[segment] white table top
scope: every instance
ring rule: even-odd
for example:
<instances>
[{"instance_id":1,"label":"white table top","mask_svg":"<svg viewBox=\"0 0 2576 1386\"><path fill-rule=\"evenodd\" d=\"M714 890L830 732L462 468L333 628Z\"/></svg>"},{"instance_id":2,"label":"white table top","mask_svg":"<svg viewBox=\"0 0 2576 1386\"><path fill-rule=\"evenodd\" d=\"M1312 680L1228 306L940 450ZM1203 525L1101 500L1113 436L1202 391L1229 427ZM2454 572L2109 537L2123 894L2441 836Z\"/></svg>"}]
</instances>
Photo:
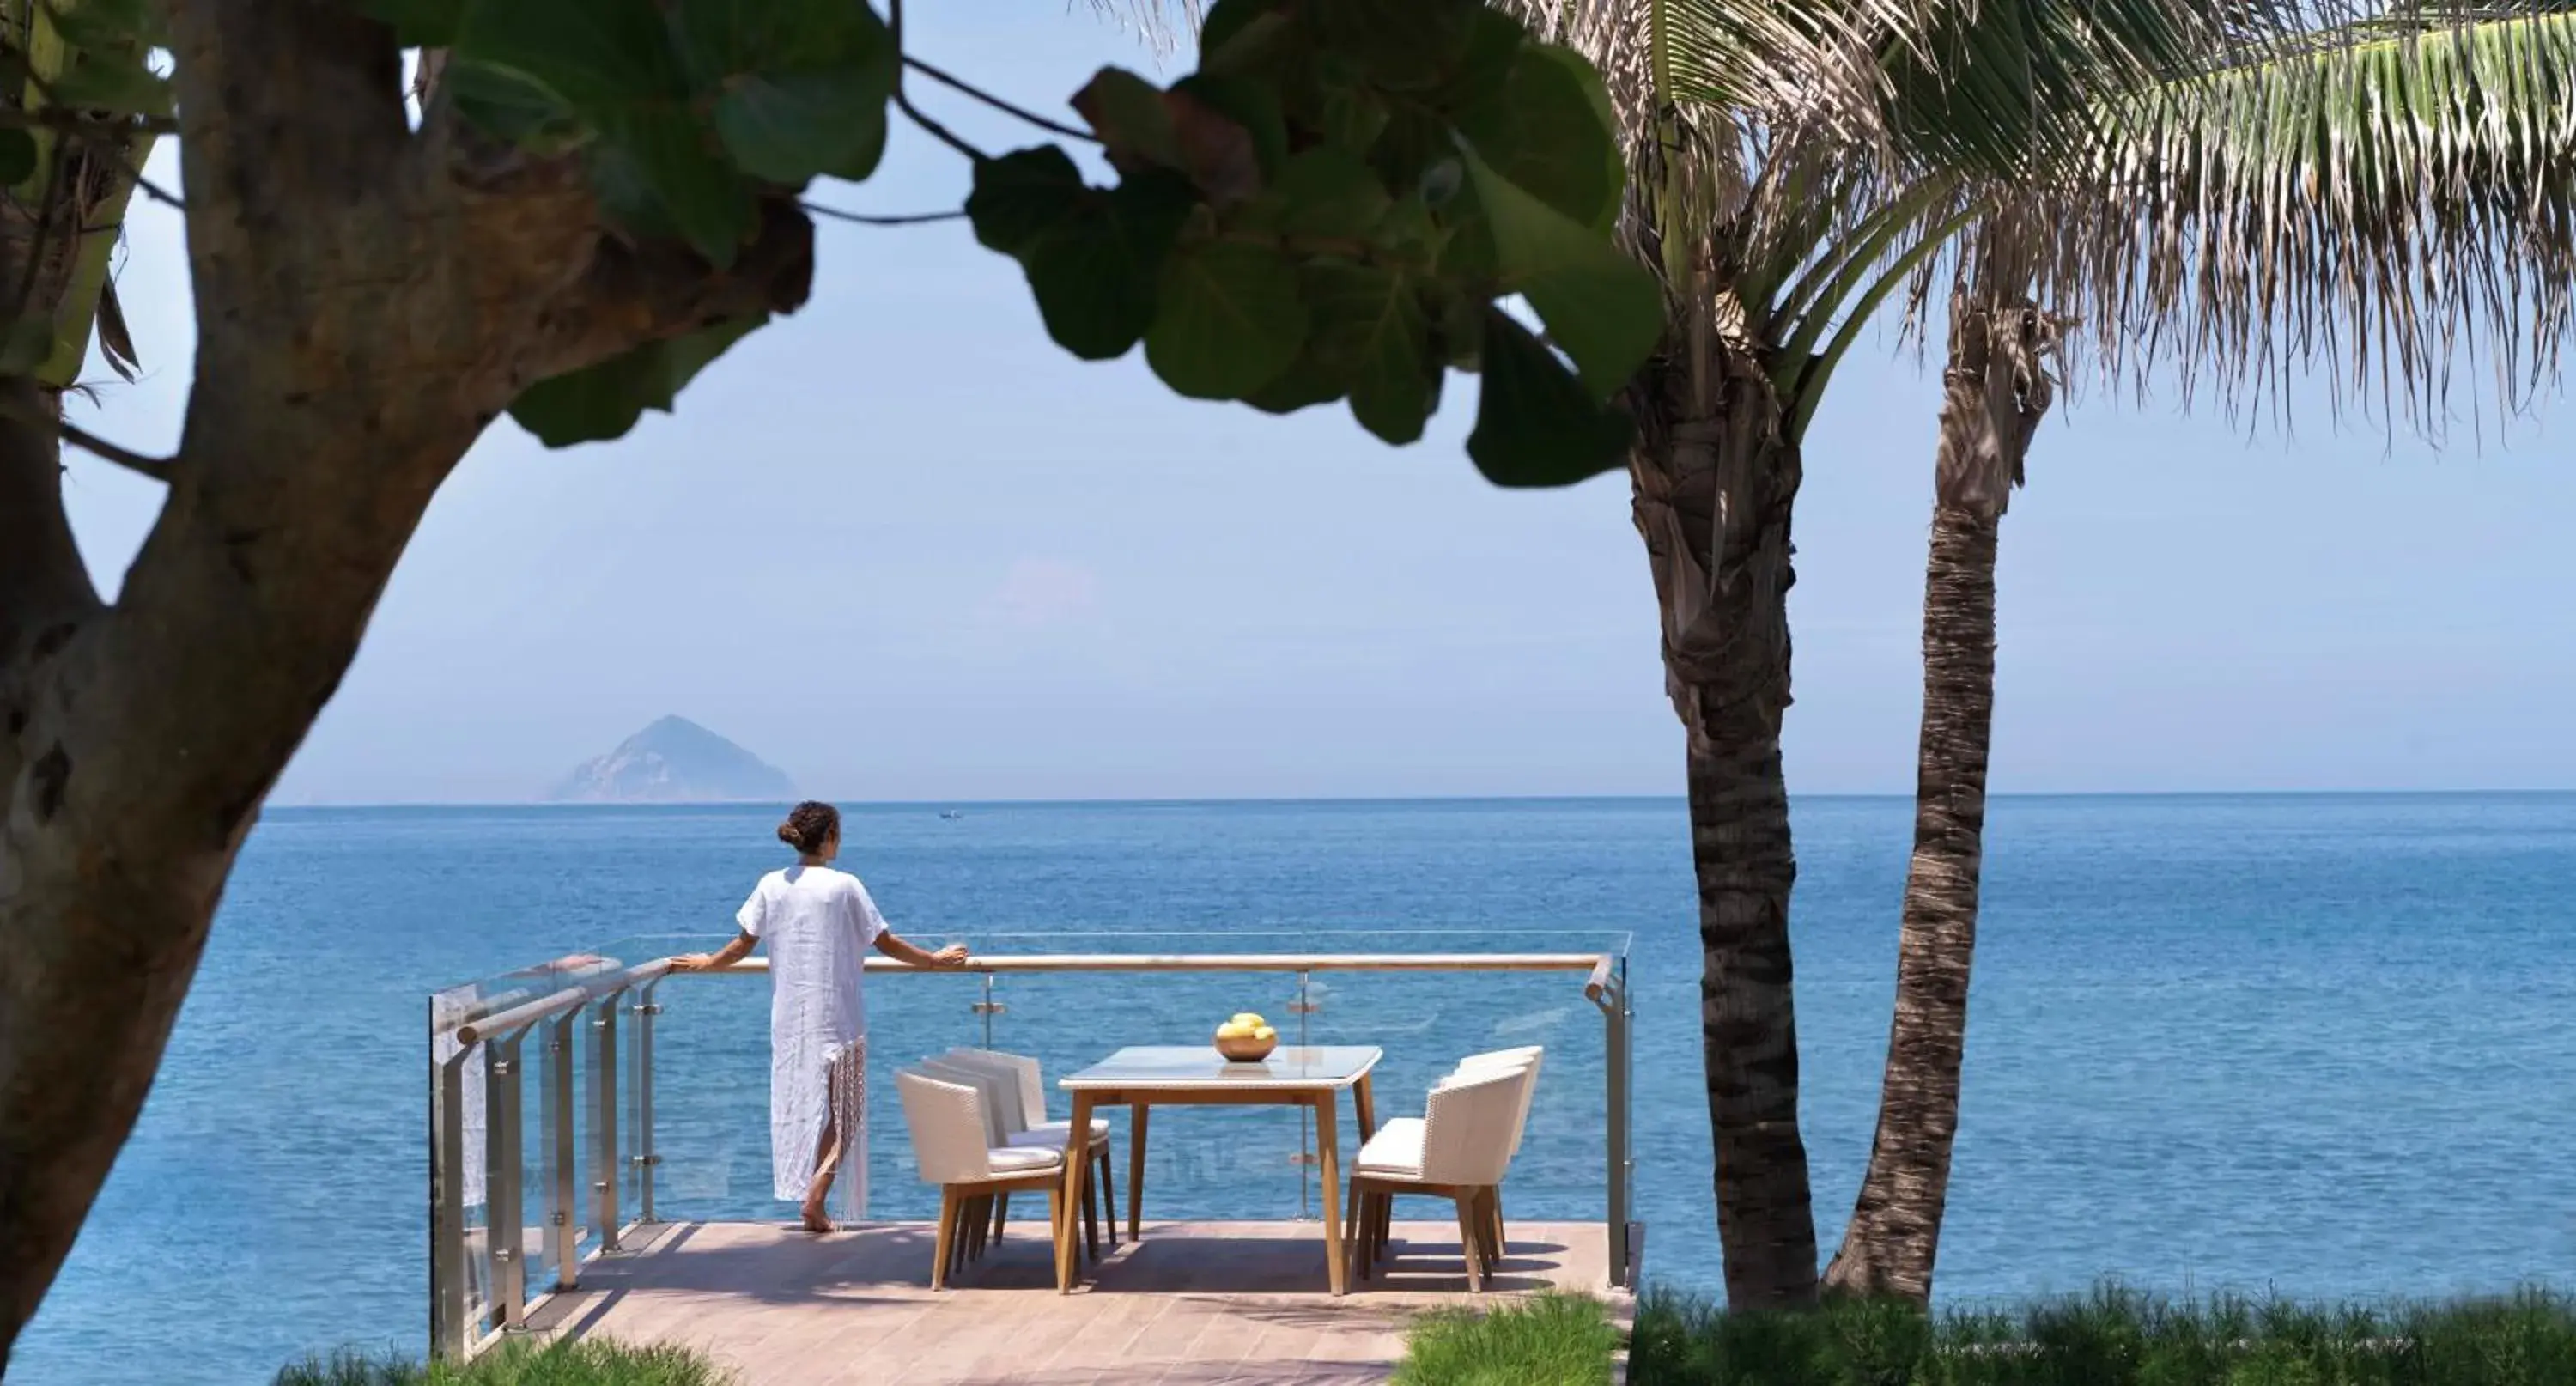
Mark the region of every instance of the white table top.
<instances>
[{"instance_id":1,"label":"white table top","mask_svg":"<svg viewBox=\"0 0 2576 1386\"><path fill-rule=\"evenodd\" d=\"M1260 1062L1238 1063L1227 1060L1210 1045L1132 1046L1119 1049L1100 1062L1061 1079L1060 1085L1069 1090L1135 1088L1230 1090L1337 1089L1352 1086L1381 1060L1382 1050L1369 1046L1281 1046Z\"/></svg>"}]
</instances>

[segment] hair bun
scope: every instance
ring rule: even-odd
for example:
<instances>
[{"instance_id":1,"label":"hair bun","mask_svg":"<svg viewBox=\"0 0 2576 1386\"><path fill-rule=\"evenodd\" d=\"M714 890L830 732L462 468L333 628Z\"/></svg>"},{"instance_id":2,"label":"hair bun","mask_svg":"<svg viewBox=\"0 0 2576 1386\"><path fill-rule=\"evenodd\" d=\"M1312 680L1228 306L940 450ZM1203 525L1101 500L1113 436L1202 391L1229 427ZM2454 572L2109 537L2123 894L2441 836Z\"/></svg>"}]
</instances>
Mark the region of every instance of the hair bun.
<instances>
[{"instance_id":1,"label":"hair bun","mask_svg":"<svg viewBox=\"0 0 2576 1386\"><path fill-rule=\"evenodd\" d=\"M794 824L790 822L784 822L776 828L776 835L781 842L792 847L803 850L804 845L800 840Z\"/></svg>"}]
</instances>

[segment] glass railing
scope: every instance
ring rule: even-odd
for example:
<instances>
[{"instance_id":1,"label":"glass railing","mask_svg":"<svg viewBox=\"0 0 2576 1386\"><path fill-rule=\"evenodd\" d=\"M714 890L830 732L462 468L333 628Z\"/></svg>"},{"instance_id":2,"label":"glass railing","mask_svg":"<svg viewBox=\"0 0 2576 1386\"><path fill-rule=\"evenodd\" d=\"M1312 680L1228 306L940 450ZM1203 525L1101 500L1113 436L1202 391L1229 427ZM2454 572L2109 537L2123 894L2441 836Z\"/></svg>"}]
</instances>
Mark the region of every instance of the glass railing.
<instances>
[{"instance_id":1,"label":"glass railing","mask_svg":"<svg viewBox=\"0 0 2576 1386\"><path fill-rule=\"evenodd\" d=\"M1239 1011L1262 1013L1286 1044L1372 1045L1384 1052L1373 1078L1378 1120L1421 1113L1424 1092L1463 1054L1541 1044L1548 1057L1508 1191L1514 1219L1603 1221L1614 1281L1630 1267L1626 935L1575 931L1305 929L1223 933L979 932L967 969L924 973L872 960L867 983L870 1220L930 1221L939 1196L914 1170L893 1071L959 1044L1006 1050L1041 1060L1055 1117L1069 1106L1052 1081L1129 1044L1208 1044L1216 1025ZM789 1211L773 1198L769 1143L770 990L757 958L730 974L665 976L662 960L709 945L701 936L625 938L594 953L442 991L432 998L432 1350L457 1357L520 1327L549 1293L575 1286L586 1258L619 1250L640 1223L779 1219ZM1145 1219L1257 1221L1317 1217L1321 1204L1312 1114L1286 1107L1197 1107L1156 1116L1145 1177ZM1337 1142L1347 1155L1359 1139L1345 1124Z\"/></svg>"}]
</instances>

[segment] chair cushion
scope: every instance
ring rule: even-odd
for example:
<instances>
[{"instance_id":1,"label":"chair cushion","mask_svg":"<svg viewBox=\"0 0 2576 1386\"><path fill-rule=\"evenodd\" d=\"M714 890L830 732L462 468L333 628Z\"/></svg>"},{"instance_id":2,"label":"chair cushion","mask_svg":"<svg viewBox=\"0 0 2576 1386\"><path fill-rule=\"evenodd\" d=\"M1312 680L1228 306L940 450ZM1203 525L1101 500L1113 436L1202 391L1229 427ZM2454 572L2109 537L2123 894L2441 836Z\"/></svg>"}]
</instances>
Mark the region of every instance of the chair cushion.
<instances>
[{"instance_id":1,"label":"chair cushion","mask_svg":"<svg viewBox=\"0 0 2576 1386\"><path fill-rule=\"evenodd\" d=\"M1010 1134L1008 1144L1014 1147L1060 1149L1065 1142L1067 1122L1054 1122L1044 1126ZM1106 1135L1102 1132L1090 1143L1095 1148L1105 1143Z\"/></svg>"},{"instance_id":2,"label":"chair cushion","mask_svg":"<svg viewBox=\"0 0 2576 1386\"><path fill-rule=\"evenodd\" d=\"M1062 1155L1060 1149L1026 1146L1012 1146L988 1150L988 1160L995 1175L1021 1174L1062 1167Z\"/></svg>"},{"instance_id":3,"label":"chair cushion","mask_svg":"<svg viewBox=\"0 0 2576 1386\"><path fill-rule=\"evenodd\" d=\"M1051 1137L1057 1144L1061 1144L1070 1125L1070 1120L1052 1120L1033 1124L1028 1130L1032 1133L1044 1133ZM1096 1141L1106 1140L1110 1131L1108 1119L1095 1117L1089 1121L1091 1140Z\"/></svg>"},{"instance_id":4,"label":"chair cushion","mask_svg":"<svg viewBox=\"0 0 2576 1386\"><path fill-rule=\"evenodd\" d=\"M1394 1118L1379 1128L1362 1146L1358 1154L1357 1168L1364 1173L1420 1177L1426 1124L1422 1118Z\"/></svg>"}]
</instances>

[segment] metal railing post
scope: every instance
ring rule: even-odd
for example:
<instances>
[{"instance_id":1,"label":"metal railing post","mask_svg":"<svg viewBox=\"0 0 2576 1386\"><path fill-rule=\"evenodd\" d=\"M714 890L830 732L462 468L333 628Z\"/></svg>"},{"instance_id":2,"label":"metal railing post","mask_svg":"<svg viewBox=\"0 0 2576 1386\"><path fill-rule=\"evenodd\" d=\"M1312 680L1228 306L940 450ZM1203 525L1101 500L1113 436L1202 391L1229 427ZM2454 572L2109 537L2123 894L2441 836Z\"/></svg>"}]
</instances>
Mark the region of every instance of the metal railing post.
<instances>
[{"instance_id":1,"label":"metal railing post","mask_svg":"<svg viewBox=\"0 0 2576 1386\"><path fill-rule=\"evenodd\" d=\"M1633 1010L1626 973L1626 960L1622 957L1613 1003L1605 1009L1605 1059L1608 1070L1606 1162L1608 1179L1607 1232L1611 1285L1630 1289L1630 1217L1634 1162L1630 1152L1633 1078Z\"/></svg>"},{"instance_id":2,"label":"metal railing post","mask_svg":"<svg viewBox=\"0 0 2576 1386\"><path fill-rule=\"evenodd\" d=\"M486 1046L486 1219L487 1253L491 1264L492 1308L497 1327L505 1331L524 1330L525 1282L522 1189L522 1141L521 1052L525 1037L524 1029Z\"/></svg>"},{"instance_id":3,"label":"metal railing post","mask_svg":"<svg viewBox=\"0 0 2576 1386\"><path fill-rule=\"evenodd\" d=\"M549 1244L557 1290L577 1288L581 1234L575 1080L578 1061L574 1038L582 1013L577 1007L549 1025L545 1043L545 1123L550 1173L547 1202Z\"/></svg>"},{"instance_id":4,"label":"metal railing post","mask_svg":"<svg viewBox=\"0 0 2576 1386\"><path fill-rule=\"evenodd\" d=\"M970 1009L981 1018L982 1036L982 1047L989 1050L994 1046L994 1016L1003 1012L1007 1008L994 999L995 977L991 971L985 970L980 974L981 988L981 999L971 1005Z\"/></svg>"},{"instance_id":5,"label":"metal railing post","mask_svg":"<svg viewBox=\"0 0 2576 1386\"><path fill-rule=\"evenodd\" d=\"M431 1066L430 1134L430 1263L431 1355L456 1362L465 1357L470 1337L466 1319L468 1296L465 1231L464 1068L470 1049L463 1049L441 1061L433 1050Z\"/></svg>"},{"instance_id":6,"label":"metal railing post","mask_svg":"<svg viewBox=\"0 0 2576 1386\"><path fill-rule=\"evenodd\" d=\"M621 1249L619 1184L620 1176L617 1108L619 1093L617 1062L616 1016L624 995L623 989L599 1000L591 1024L594 1041L592 1048L593 1142L592 1172L593 1218L599 1230L601 1253L614 1253Z\"/></svg>"},{"instance_id":7,"label":"metal railing post","mask_svg":"<svg viewBox=\"0 0 2576 1386\"><path fill-rule=\"evenodd\" d=\"M660 981L658 977L642 987L633 1013L637 1016L636 1055L637 1153L633 1159L639 1170L639 1221L648 1224L656 1222L655 1191L656 1169L659 1162L654 1133L654 1045L655 1021L661 1009L653 998Z\"/></svg>"},{"instance_id":8,"label":"metal railing post","mask_svg":"<svg viewBox=\"0 0 2576 1386\"><path fill-rule=\"evenodd\" d=\"M1300 1130L1300 1149L1294 1159L1300 1170L1300 1221L1313 1217L1313 1182L1320 1161L1314 1146L1313 1112L1301 1105L1298 1111ZM1297 1043L1302 1048L1310 1043L1309 1018L1318 1008L1311 996L1311 971L1301 969L1296 974L1296 993L1290 1007L1297 1019Z\"/></svg>"}]
</instances>

